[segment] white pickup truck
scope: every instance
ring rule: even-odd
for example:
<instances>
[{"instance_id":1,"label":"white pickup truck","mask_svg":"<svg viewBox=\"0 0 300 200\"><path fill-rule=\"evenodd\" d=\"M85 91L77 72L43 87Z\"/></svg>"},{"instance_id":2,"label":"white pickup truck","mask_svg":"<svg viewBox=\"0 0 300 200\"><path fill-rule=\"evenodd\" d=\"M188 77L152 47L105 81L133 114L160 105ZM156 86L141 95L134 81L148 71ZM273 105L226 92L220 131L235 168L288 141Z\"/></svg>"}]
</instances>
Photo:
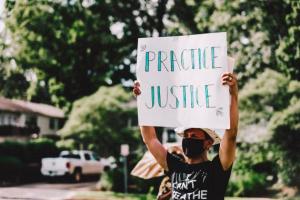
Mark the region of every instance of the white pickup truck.
<instances>
[{"instance_id":1,"label":"white pickup truck","mask_svg":"<svg viewBox=\"0 0 300 200\"><path fill-rule=\"evenodd\" d=\"M86 175L99 174L103 172L104 168L109 167L106 159L100 159L94 152L82 150L76 151L61 151L59 158L42 158L42 164L41 171L42 175L50 177L64 176L67 175L67 176L71 175L74 179L74 181L79 182L81 181L82 175Z\"/></svg>"}]
</instances>

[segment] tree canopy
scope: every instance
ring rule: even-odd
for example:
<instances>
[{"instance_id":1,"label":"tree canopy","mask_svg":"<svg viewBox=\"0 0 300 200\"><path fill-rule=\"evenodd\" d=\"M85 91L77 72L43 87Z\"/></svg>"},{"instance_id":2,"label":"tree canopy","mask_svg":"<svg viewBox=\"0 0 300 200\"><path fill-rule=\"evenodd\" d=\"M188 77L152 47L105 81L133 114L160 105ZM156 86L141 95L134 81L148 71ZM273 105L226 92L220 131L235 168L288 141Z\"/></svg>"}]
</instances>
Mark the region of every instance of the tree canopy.
<instances>
[{"instance_id":1,"label":"tree canopy","mask_svg":"<svg viewBox=\"0 0 300 200\"><path fill-rule=\"evenodd\" d=\"M8 59L8 65L12 58L20 72L5 73L8 81L12 73L13 82L17 76L19 83L25 83L19 93L12 90L10 96L25 96L29 99L35 101L53 103L61 107L71 103L82 96L92 94L101 85L112 85L131 81L135 79L134 71L136 59L136 45L138 37L161 35L197 34L209 32L226 31L228 35L228 53L237 59L235 71L240 79L239 83L242 87L249 79L255 77L267 68L280 72L292 79L299 80L300 51L299 38L299 5L292 0L264 1L216 1L208 0L204 1L178 0L170 1L166 0L154 1L104 1L96 0L89 4L88 1L32 1L22 0L20 1L7 1L6 7L8 11L5 21L12 41L10 46L15 46ZM32 74L36 75L36 81L27 81ZM26 74L26 79L20 76Z\"/></svg>"},{"instance_id":2,"label":"tree canopy","mask_svg":"<svg viewBox=\"0 0 300 200\"><path fill-rule=\"evenodd\" d=\"M273 162L278 164L280 169L278 171L284 183L295 186L299 185L299 174L300 164L299 166L300 158L298 153L300 150L299 142L300 136L300 122L299 118L300 92L300 81L292 80L285 76L279 73L269 69L267 69L256 79L249 80L240 93L241 123L242 128L248 125L258 124L262 122L267 126L265 131L267 132L269 138L268 143L277 146L276 156L273 160Z\"/></svg>"},{"instance_id":3,"label":"tree canopy","mask_svg":"<svg viewBox=\"0 0 300 200\"><path fill-rule=\"evenodd\" d=\"M113 155L118 157L121 144L126 143L130 144L133 149L138 146L138 143L142 143L136 128L136 108L131 108L127 106L132 98L131 94L128 94L121 86L117 85L118 86L108 87L103 86L99 88L97 92L89 96L87 96L75 101L68 120L63 128L60 132L65 139L71 138L74 139L78 149L79 144L85 145L83 147L97 151L100 155L107 156Z\"/></svg>"},{"instance_id":4,"label":"tree canopy","mask_svg":"<svg viewBox=\"0 0 300 200\"><path fill-rule=\"evenodd\" d=\"M81 1L30 1L22 0L20 1L8 1L7 6L9 10L6 20L6 25L10 32L10 36L13 44L17 44L17 47L11 56L22 71L35 75L37 80L32 83L27 96L33 101L53 103L61 107L83 96L91 94L97 90L100 85L112 85L121 83L125 81L134 79L133 68L136 54L135 50L138 37L151 36L153 31L159 28L157 20L152 19L147 10L147 7L138 1L96 1L90 5L86 5Z\"/></svg>"},{"instance_id":5,"label":"tree canopy","mask_svg":"<svg viewBox=\"0 0 300 200\"><path fill-rule=\"evenodd\" d=\"M294 1L288 0L264 1L242 1L238 0L230 1L205 1L175 0L174 5L170 11L170 21L174 22L173 28L169 29L171 33L192 34L223 31L227 32L228 38L228 53L237 59L235 72L238 73L241 87L251 78L264 71L264 69L269 68L281 72L292 79L299 80L300 50L300 46L298 42L300 18L299 16L300 10L299 4Z\"/></svg>"}]
</instances>

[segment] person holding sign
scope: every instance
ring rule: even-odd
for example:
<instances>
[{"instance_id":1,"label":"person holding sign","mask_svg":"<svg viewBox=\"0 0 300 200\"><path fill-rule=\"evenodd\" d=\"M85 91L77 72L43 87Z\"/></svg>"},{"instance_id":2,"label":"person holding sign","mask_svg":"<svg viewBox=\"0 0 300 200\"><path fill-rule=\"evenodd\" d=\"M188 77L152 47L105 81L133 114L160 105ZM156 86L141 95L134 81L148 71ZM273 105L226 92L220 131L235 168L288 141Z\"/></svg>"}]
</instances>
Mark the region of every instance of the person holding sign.
<instances>
[{"instance_id":1,"label":"person holding sign","mask_svg":"<svg viewBox=\"0 0 300 200\"><path fill-rule=\"evenodd\" d=\"M186 157L186 161L182 162L179 158L167 152L156 136L155 128L152 126L140 126L140 128L143 140L149 150L161 166L171 174L172 190L172 199L176 200L183 199L187 200L194 199L219 200L224 199L225 192L231 172L233 162L235 158L236 144L236 140L238 128L238 94L237 79L235 75L229 72L222 73L221 84L229 86L230 100L230 128L226 129L223 137L221 141L220 140L215 132L206 128L188 127L174 129L183 137L182 144L183 151ZM220 142L219 153L210 161L207 156L209 148ZM136 81L134 85L133 93L137 96L142 93L139 82Z\"/></svg>"}]
</instances>

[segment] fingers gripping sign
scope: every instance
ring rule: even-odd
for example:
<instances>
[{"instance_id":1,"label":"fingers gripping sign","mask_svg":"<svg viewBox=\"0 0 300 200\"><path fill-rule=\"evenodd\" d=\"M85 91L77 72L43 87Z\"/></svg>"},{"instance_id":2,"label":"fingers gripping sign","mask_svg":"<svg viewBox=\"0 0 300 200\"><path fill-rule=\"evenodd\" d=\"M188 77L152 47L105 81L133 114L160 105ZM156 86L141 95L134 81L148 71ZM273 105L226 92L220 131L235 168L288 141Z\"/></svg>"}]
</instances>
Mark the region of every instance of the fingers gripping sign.
<instances>
[{"instance_id":1,"label":"fingers gripping sign","mask_svg":"<svg viewBox=\"0 0 300 200\"><path fill-rule=\"evenodd\" d=\"M134 82L133 95L136 97L141 94L140 85L139 81L135 80Z\"/></svg>"},{"instance_id":2,"label":"fingers gripping sign","mask_svg":"<svg viewBox=\"0 0 300 200\"><path fill-rule=\"evenodd\" d=\"M229 86L229 90L230 94L233 94L233 92L236 92L237 88L237 78L235 74L229 72L225 72L224 74L223 72L222 79L222 85L227 85Z\"/></svg>"}]
</instances>

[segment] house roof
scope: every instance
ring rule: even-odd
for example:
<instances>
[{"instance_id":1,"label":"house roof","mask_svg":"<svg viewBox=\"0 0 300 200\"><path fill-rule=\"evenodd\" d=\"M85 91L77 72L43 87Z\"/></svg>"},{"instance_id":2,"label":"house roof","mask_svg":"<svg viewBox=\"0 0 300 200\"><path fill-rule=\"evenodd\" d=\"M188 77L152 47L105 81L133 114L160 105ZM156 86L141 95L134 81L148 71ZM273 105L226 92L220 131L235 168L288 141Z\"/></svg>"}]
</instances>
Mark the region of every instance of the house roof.
<instances>
[{"instance_id":1,"label":"house roof","mask_svg":"<svg viewBox=\"0 0 300 200\"><path fill-rule=\"evenodd\" d=\"M0 110L5 111L15 112L19 112L32 113L50 117L59 118L64 118L64 112L60 109L56 107L50 105L39 103L35 103L27 101L12 99L7 99L3 97L0 97Z\"/></svg>"}]
</instances>

